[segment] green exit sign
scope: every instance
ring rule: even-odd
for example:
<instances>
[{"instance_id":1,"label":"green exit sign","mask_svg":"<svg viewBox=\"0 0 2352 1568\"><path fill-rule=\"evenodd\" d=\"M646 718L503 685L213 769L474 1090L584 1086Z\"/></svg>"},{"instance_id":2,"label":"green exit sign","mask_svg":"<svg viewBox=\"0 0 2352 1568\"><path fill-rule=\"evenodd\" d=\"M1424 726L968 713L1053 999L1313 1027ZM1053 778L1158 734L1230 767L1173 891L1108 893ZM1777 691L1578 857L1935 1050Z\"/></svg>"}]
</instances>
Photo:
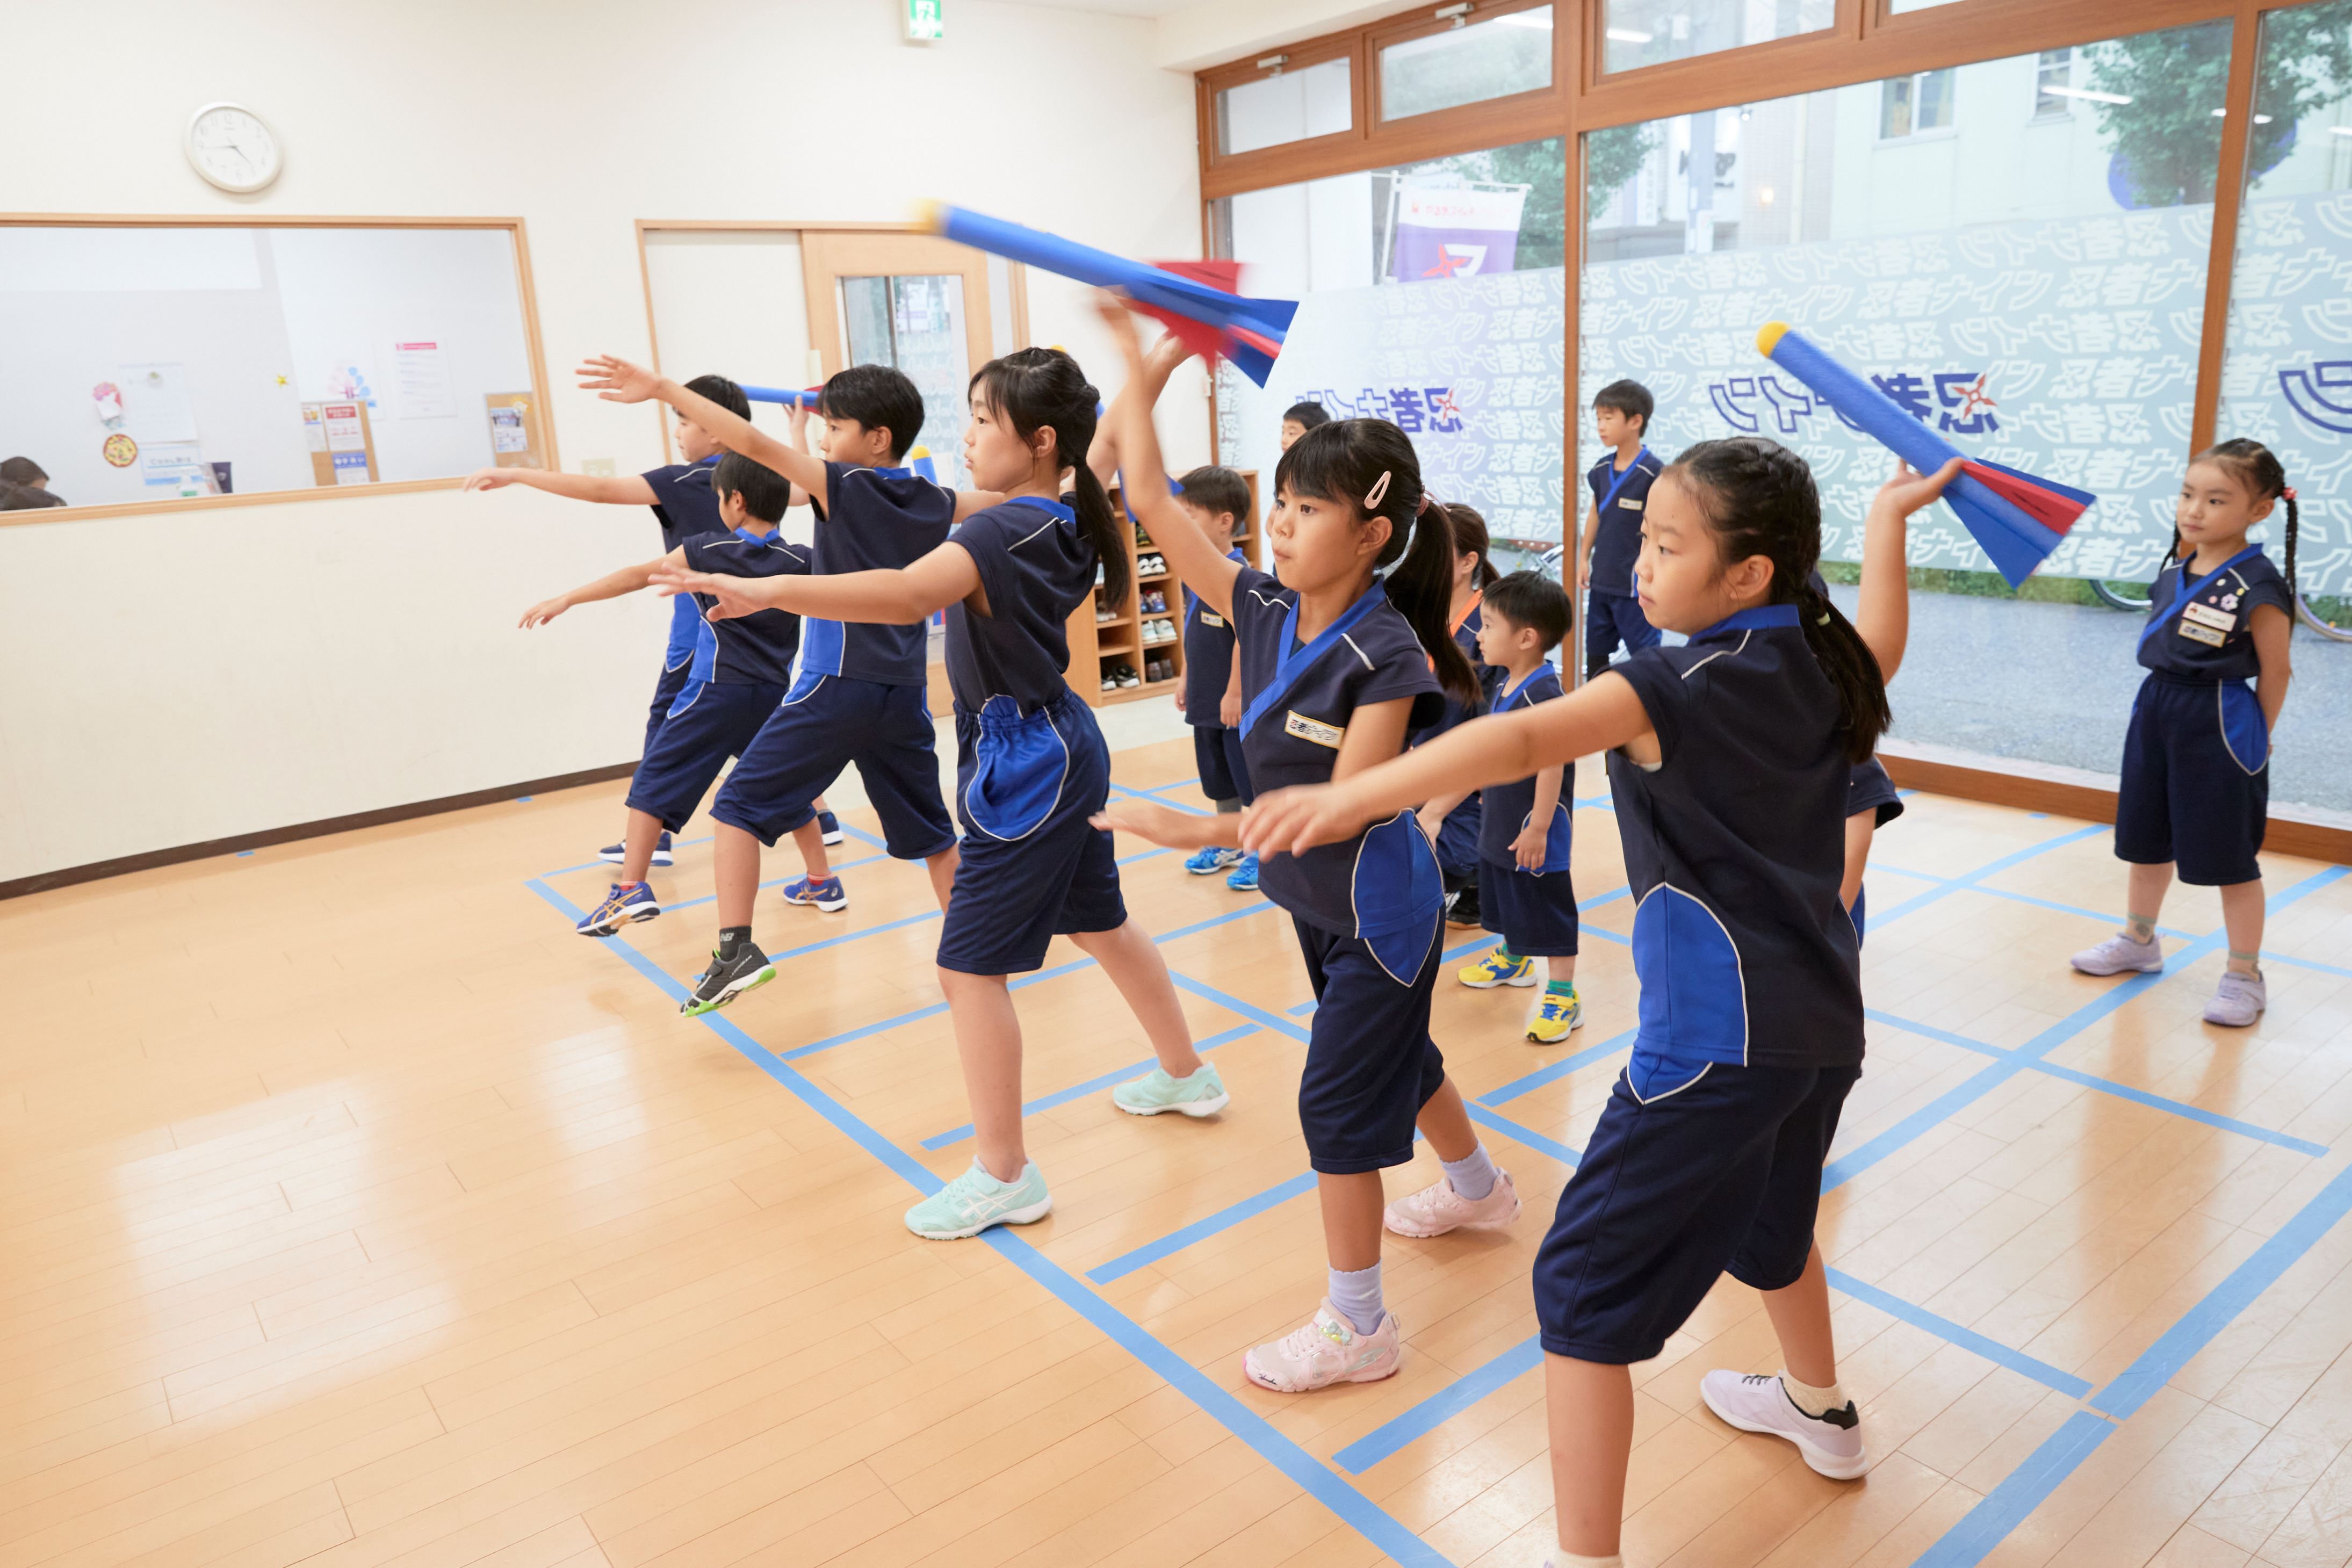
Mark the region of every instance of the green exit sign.
<instances>
[{"instance_id":1,"label":"green exit sign","mask_svg":"<svg viewBox=\"0 0 2352 1568\"><path fill-rule=\"evenodd\" d=\"M930 42L943 39L945 31L943 7L945 0L903 0L905 37L910 42Z\"/></svg>"}]
</instances>

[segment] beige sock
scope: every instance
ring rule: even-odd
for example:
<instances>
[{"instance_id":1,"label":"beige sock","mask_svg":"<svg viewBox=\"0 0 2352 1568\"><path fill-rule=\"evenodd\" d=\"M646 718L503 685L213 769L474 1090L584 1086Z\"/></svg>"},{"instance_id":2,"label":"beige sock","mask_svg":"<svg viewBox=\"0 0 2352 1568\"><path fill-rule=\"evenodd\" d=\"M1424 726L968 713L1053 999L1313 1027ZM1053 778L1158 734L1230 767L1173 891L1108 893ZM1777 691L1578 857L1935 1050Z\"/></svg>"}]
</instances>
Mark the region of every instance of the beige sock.
<instances>
[{"instance_id":1,"label":"beige sock","mask_svg":"<svg viewBox=\"0 0 2352 1568\"><path fill-rule=\"evenodd\" d=\"M1622 1554L1613 1553L1603 1556L1579 1555L1558 1548L1547 1559L1547 1568L1622 1568L1623 1561Z\"/></svg>"},{"instance_id":2,"label":"beige sock","mask_svg":"<svg viewBox=\"0 0 2352 1568\"><path fill-rule=\"evenodd\" d=\"M1780 1381L1790 1399L1805 1414L1817 1418L1830 1411L1843 1408L1849 1401L1837 1382L1824 1387L1816 1387L1796 1379L1784 1370L1780 1375Z\"/></svg>"}]
</instances>

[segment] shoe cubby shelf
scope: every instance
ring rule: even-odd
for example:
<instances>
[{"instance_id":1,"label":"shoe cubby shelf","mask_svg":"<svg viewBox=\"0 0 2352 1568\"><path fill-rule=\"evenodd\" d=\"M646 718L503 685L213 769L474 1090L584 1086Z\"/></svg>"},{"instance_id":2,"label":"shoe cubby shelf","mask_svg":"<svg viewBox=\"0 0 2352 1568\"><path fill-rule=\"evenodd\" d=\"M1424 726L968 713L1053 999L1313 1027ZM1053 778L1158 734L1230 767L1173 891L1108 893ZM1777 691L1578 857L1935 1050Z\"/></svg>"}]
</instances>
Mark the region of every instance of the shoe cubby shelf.
<instances>
[{"instance_id":1,"label":"shoe cubby shelf","mask_svg":"<svg viewBox=\"0 0 2352 1568\"><path fill-rule=\"evenodd\" d=\"M1098 705L1164 695L1181 685L1183 668L1181 630L1184 601L1181 578L1168 570L1146 576L1139 570L1140 559L1159 553L1148 538L1137 538L1138 529L1129 524L1121 530L1128 552L1131 588L1119 604L1106 604L1101 589L1076 612L1069 622L1070 682L1090 704ZM1250 493L1250 513L1235 540L1252 564L1263 566L1258 476L1255 470L1241 470ZM1100 684L1123 664L1139 682L1103 691ZM1143 631L1154 622L1167 622L1178 634L1165 641L1147 641ZM1153 612L1141 607L1142 593L1162 593L1166 609ZM1165 666L1159 678L1148 678L1146 665L1155 663ZM1126 520L1116 486L1111 488L1113 505ZM1103 610L1111 612L1111 619L1097 621Z\"/></svg>"}]
</instances>

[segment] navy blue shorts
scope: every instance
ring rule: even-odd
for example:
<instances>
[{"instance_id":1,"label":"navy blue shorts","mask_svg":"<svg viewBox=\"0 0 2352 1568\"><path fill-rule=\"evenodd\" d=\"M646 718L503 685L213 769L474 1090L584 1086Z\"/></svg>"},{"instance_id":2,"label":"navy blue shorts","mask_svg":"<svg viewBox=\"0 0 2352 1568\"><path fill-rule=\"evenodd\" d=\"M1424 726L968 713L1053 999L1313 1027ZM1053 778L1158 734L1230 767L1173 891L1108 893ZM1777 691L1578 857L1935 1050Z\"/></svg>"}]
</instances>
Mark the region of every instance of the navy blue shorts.
<instances>
[{"instance_id":1,"label":"navy blue shorts","mask_svg":"<svg viewBox=\"0 0 2352 1568\"><path fill-rule=\"evenodd\" d=\"M1484 873L1479 848L1483 819L1481 796L1475 792L1444 817L1433 846L1442 870L1454 879L1452 885L1478 886Z\"/></svg>"},{"instance_id":2,"label":"navy blue shorts","mask_svg":"<svg viewBox=\"0 0 2352 1568\"><path fill-rule=\"evenodd\" d=\"M940 790L934 732L923 687L803 674L773 713L719 790L710 814L714 820L751 833L767 846L812 820L814 801L854 762L883 827L888 854L905 860L928 858L954 846L957 838Z\"/></svg>"},{"instance_id":3,"label":"navy blue shorts","mask_svg":"<svg viewBox=\"0 0 2352 1568\"><path fill-rule=\"evenodd\" d=\"M629 808L659 818L665 830L674 833L684 827L728 758L742 754L777 708L786 688L771 683L705 682L676 711L668 715L632 779L626 802Z\"/></svg>"},{"instance_id":4,"label":"navy blue shorts","mask_svg":"<svg viewBox=\"0 0 2352 1568\"><path fill-rule=\"evenodd\" d=\"M1300 1120L1313 1170L1326 1174L1356 1174L1410 1163L1418 1112L1445 1080L1443 1058L1430 1035L1429 1023L1443 935L1442 923L1436 925L1428 955L1411 985L1399 985L1360 937L1338 935L1294 915L1294 925L1317 1003L1299 1092Z\"/></svg>"},{"instance_id":5,"label":"navy blue shorts","mask_svg":"<svg viewBox=\"0 0 2352 1568\"><path fill-rule=\"evenodd\" d=\"M1875 826L1883 827L1901 816L1906 809L1896 788L1880 762L1874 757L1851 768L1847 818L1868 812L1875 812Z\"/></svg>"},{"instance_id":6,"label":"navy blue shorts","mask_svg":"<svg viewBox=\"0 0 2352 1568\"><path fill-rule=\"evenodd\" d=\"M1574 956L1579 951L1580 925L1570 874L1566 871L1539 874L1489 862L1483 862L1480 888L1480 913L1483 928L1499 935L1513 954L1524 956Z\"/></svg>"},{"instance_id":7,"label":"navy blue shorts","mask_svg":"<svg viewBox=\"0 0 2352 1568\"><path fill-rule=\"evenodd\" d=\"M1237 800L1246 806L1254 801L1255 792L1251 785L1238 730L1223 727L1200 726L1193 728L1196 765L1201 790L1212 802Z\"/></svg>"},{"instance_id":8,"label":"navy blue shorts","mask_svg":"<svg viewBox=\"0 0 2352 1568\"><path fill-rule=\"evenodd\" d=\"M657 683L650 707L640 758L652 754L668 712L689 681L693 660L683 659L674 667L665 667Z\"/></svg>"},{"instance_id":9,"label":"navy blue shorts","mask_svg":"<svg viewBox=\"0 0 2352 1568\"><path fill-rule=\"evenodd\" d=\"M2243 682L2194 684L2150 672L2136 699L2125 745L2116 825L2116 854L2125 862L2155 864L2173 862L2179 880L2188 884L2223 886L2255 881L2263 875L2256 857L2265 838L2268 789L2266 728L2252 690Z\"/></svg>"},{"instance_id":10,"label":"navy blue shorts","mask_svg":"<svg viewBox=\"0 0 2352 1568\"><path fill-rule=\"evenodd\" d=\"M1053 936L1112 931L1127 923L1111 833L1090 825L1108 800L1108 751L1089 708L1074 692L1025 717L1016 717L1006 697L1003 719L992 709L987 721L957 707L959 759L958 809L966 831L936 960L942 968L988 977L1034 971L1041 966Z\"/></svg>"},{"instance_id":11,"label":"navy blue shorts","mask_svg":"<svg viewBox=\"0 0 2352 1568\"><path fill-rule=\"evenodd\" d=\"M1587 594L1586 633L1586 667L1588 677L1605 671L1621 641L1630 655L1659 643L1662 636L1643 613L1638 599L1633 595L1611 593L1594 590Z\"/></svg>"},{"instance_id":12,"label":"navy blue shorts","mask_svg":"<svg viewBox=\"0 0 2352 1568\"><path fill-rule=\"evenodd\" d=\"M1860 1075L1860 1067L1791 1069L1673 1061L1637 1045L1565 1190L1535 1264L1534 1289L1544 1349L1591 1364L1623 1364L1652 1359L1685 1322L1724 1271L1759 1291L1784 1289L1801 1278L1811 1247L1822 1172L1845 1097Z\"/></svg>"}]
</instances>

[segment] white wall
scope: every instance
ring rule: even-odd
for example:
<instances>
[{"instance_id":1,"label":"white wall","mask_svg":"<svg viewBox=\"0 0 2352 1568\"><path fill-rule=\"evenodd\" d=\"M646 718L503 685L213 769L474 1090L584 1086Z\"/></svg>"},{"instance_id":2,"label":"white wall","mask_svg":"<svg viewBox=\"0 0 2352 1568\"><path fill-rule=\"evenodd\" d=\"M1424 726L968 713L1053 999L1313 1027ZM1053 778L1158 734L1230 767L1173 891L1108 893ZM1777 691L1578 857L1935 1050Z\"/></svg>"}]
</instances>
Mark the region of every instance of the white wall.
<instances>
[{"instance_id":1,"label":"white wall","mask_svg":"<svg viewBox=\"0 0 2352 1568\"><path fill-rule=\"evenodd\" d=\"M440 0L333 8L274 0L123 0L110 6L17 5L9 12L11 56L43 62L0 96L0 210L31 213L520 215L524 218L564 466L607 457L624 473L661 462L657 415L565 389L572 363L596 350L644 355L647 335L633 219L903 219L915 198L936 195L1135 256L1199 256L1201 227L1191 80L1159 65L1154 24L1140 18L961 0L945 46L904 46L885 0L529 0L497 7ZM661 636L659 604L591 606L533 635L510 629L530 601L651 553L657 538L644 513L569 506L520 490L302 500L191 514L0 528L0 879L633 758ZM285 174L257 197L228 197L199 181L180 152L189 113L221 98L257 110L287 145ZM1033 338L1069 347L1111 392L1101 330L1083 289L1032 277ZM1171 395L1165 423L1177 465L1206 455L1204 405Z\"/></svg>"}]
</instances>

